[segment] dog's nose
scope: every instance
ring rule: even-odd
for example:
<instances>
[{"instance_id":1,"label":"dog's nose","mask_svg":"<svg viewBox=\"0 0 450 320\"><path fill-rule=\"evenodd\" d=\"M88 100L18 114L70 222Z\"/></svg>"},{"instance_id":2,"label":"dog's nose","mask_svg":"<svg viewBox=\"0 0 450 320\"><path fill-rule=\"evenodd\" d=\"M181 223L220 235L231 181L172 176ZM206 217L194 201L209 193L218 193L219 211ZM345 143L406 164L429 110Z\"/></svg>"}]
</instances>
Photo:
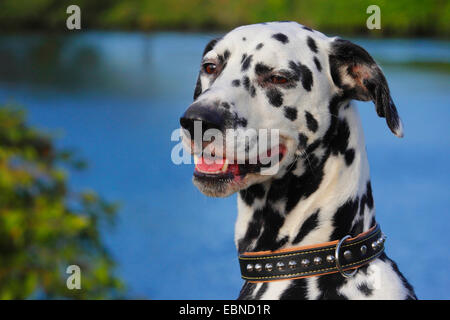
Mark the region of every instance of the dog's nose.
<instances>
[{"instance_id":1,"label":"dog's nose","mask_svg":"<svg viewBox=\"0 0 450 320\"><path fill-rule=\"evenodd\" d=\"M211 129L215 129L222 130L224 126L224 119L223 115L216 107L212 106L206 106L202 104L195 103L188 108L184 114L180 119L180 124L184 129L188 130L191 136L191 139L194 139L194 125L196 121L200 122L201 126L201 130L202 136L206 130Z\"/></svg>"}]
</instances>

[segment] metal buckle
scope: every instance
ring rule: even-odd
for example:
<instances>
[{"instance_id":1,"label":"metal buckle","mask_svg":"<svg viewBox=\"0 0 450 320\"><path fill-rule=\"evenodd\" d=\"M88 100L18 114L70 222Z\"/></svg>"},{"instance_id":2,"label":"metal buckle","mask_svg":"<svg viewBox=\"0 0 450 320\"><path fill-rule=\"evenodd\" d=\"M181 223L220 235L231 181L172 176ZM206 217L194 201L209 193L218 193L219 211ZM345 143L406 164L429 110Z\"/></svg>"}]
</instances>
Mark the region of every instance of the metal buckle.
<instances>
[{"instance_id":1,"label":"metal buckle","mask_svg":"<svg viewBox=\"0 0 450 320\"><path fill-rule=\"evenodd\" d=\"M339 253L341 246L345 241L346 240L352 237L349 235L347 235L341 239L336 246L335 253L335 259L337 268L341 275L345 277L346 278L350 278L354 276L357 272L358 270L357 268L353 271L349 273L350 272L346 272L343 270L339 260Z\"/></svg>"}]
</instances>

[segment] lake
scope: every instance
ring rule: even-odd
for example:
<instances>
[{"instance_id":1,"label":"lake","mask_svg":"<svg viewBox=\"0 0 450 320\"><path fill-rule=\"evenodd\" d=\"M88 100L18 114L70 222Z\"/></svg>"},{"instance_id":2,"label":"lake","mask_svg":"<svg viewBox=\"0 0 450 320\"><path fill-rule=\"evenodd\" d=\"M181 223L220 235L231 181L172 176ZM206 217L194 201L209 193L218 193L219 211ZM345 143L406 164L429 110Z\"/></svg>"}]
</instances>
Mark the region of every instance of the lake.
<instances>
[{"instance_id":1,"label":"lake","mask_svg":"<svg viewBox=\"0 0 450 320\"><path fill-rule=\"evenodd\" d=\"M118 200L122 205L115 227L102 230L103 237L118 265L117 273L125 280L131 297L151 299L236 299L242 284L233 240L236 215L236 196L224 199L213 199L203 196L191 183L193 165L173 165L170 156L175 143L170 140L172 131L179 126L178 118L191 102L203 47L215 34L180 33L75 32L63 35L28 34L14 35L0 35L0 103L14 102L24 106L29 112L29 123L61 135L57 145L75 150L89 162L89 169L84 172L71 174L70 180L74 189L92 188L110 200ZM450 231L450 142L449 138L450 94L450 41L415 39L352 39L368 50L382 66L405 127L405 137L399 140L388 131L384 119L378 118L371 103L358 103L365 132L377 218L388 237L387 254L397 262L401 270L414 286L420 299L450 299L450 251L447 236Z\"/></svg>"}]
</instances>

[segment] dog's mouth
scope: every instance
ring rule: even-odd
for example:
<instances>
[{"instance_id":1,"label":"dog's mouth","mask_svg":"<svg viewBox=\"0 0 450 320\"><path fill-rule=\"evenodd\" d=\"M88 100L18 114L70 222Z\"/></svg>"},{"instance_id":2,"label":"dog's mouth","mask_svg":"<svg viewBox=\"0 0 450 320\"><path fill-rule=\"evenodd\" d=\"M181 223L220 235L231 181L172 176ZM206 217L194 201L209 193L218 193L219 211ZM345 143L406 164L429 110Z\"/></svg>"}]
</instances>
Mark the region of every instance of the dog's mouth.
<instances>
[{"instance_id":1,"label":"dog's mouth","mask_svg":"<svg viewBox=\"0 0 450 320\"><path fill-rule=\"evenodd\" d=\"M235 159L228 159L227 157L217 158L209 158L203 155L199 157L194 155L195 168L193 173L194 177L194 182L201 191L209 195L220 196L230 193L228 189L235 191L245 186L246 182L246 177L252 174L257 175L270 175L270 170L276 168L283 159L286 153L286 147L281 143L279 146L266 151L263 155L259 155L252 162L248 159L239 161Z\"/></svg>"}]
</instances>

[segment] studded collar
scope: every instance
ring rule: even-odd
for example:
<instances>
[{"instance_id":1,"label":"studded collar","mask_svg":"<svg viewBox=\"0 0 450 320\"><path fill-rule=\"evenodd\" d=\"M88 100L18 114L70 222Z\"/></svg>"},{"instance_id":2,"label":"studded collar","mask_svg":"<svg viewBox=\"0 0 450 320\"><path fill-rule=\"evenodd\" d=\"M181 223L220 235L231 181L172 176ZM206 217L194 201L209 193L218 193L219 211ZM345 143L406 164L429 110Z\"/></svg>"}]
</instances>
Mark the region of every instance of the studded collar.
<instances>
[{"instance_id":1,"label":"studded collar","mask_svg":"<svg viewBox=\"0 0 450 320\"><path fill-rule=\"evenodd\" d=\"M377 223L377 225L353 238L347 236L339 240L319 244L310 246L304 246L272 251L246 252L239 255L239 260L242 278L250 282L266 282L289 279L299 279L314 276L318 276L340 272L345 277L350 277L354 275L358 268L372 261L381 255L384 250L384 243L386 238Z\"/></svg>"}]
</instances>

